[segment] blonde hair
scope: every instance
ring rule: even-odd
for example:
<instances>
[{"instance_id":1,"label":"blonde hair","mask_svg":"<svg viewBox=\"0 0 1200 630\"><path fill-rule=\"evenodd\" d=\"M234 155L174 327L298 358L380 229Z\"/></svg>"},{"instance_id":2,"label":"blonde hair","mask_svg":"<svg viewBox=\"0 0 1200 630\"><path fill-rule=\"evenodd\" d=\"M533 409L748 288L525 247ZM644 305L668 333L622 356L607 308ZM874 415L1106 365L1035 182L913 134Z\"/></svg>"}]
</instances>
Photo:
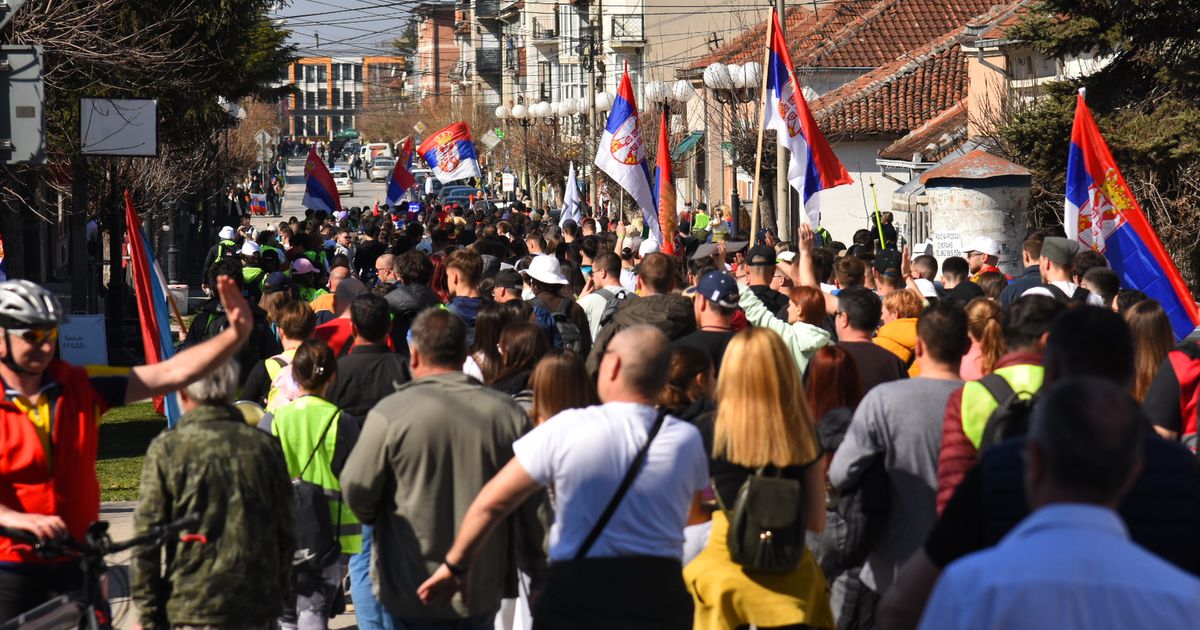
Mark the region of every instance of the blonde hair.
<instances>
[{"instance_id":1,"label":"blonde hair","mask_svg":"<svg viewBox=\"0 0 1200 630\"><path fill-rule=\"evenodd\" d=\"M924 300L913 291L907 290L897 290L888 294L883 300L883 307L895 315L897 319L915 318L919 317L924 309Z\"/></svg>"},{"instance_id":2,"label":"blonde hair","mask_svg":"<svg viewBox=\"0 0 1200 630\"><path fill-rule=\"evenodd\" d=\"M968 332L979 343L981 352L981 372L986 375L994 371L995 366L999 359L1007 350L1006 342L1003 332L1003 309L996 302L985 297L978 297L969 302L965 309L968 320Z\"/></svg>"},{"instance_id":3,"label":"blonde hair","mask_svg":"<svg viewBox=\"0 0 1200 630\"><path fill-rule=\"evenodd\" d=\"M767 328L749 328L737 334L730 342L723 358L717 386L717 410L714 429L713 455L745 467L806 465L816 459L819 451L814 434L813 423L795 362L779 335Z\"/></svg>"}]
</instances>

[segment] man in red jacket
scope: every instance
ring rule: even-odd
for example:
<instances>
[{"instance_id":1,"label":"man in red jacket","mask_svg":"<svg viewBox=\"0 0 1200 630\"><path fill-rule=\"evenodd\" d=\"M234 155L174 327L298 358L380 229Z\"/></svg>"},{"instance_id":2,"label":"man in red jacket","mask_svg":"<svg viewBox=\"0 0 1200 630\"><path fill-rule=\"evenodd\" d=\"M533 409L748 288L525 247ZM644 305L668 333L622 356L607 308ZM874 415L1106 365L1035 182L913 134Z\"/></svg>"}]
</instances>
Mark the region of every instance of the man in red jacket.
<instances>
[{"instance_id":1,"label":"man in red jacket","mask_svg":"<svg viewBox=\"0 0 1200 630\"><path fill-rule=\"evenodd\" d=\"M0 403L0 526L27 531L45 540L68 535L81 540L89 524L99 518L99 486L95 471L100 417L107 409L174 392L198 379L232 357L254 326L249 306L233 278L220 275L216 288L230 325L225 330L161 363L129 369L74 366L55 358L59 326L65 319L64 311L53 293L31 282L15 279L0 284L0 375L5 391ZM44 560L29 549L15 546L12 540L0 536L0 624L82 584L82 575L77 563L69 559Z\"/></svg>"},{"instance_id":2,"label":"man in red jacket","mask_svg":"<svg viewBox=\"0 0 1200 630\"><path fill-rule=\"evenodd\" d=\"M990 416L1004 401L995 399L984 384L984 379L1000 377L1018 396L1031 397L1040 390L1043 380L1042 357L1050 324L1065 308L1062 303L1044 296L1030 296L1016 300L1009 310L1003 327L1008 352L998 360L992 374L979 381L968 382L951 394L946 407L937 470L937 506L939 515L966 473L977 462L980 443Z\"/></svg>"}]
</instances>

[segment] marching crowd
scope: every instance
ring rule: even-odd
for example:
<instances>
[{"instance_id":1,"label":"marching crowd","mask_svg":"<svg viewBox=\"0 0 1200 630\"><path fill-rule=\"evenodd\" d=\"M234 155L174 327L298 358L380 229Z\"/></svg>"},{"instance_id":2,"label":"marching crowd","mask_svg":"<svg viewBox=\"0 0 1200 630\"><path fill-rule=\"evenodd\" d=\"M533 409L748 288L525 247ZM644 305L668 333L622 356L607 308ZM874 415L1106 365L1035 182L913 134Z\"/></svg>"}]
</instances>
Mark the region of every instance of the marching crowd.
<instances>
[{"instance_id":1,"label":"marching crowd","mask_svg":"<svg viewBox=\"0 0 1200 630\"><path fill-rule=\"evenodd\" d=\"M984 235L941 264L928 252L899 248L888 217L844 243L804 225L793 243L767 232L745 236L699 207L661 244L641 225L593 218L555 223L545 213L432 205L418 213L364 208L292 218L268 230L226 225L207 256L205 276L214 295L194 316L181 352L165 363L117 375L86 372L55 359L37 334L61 322L53 296L23 280L0 284L1 374L6 386L0 456L0 524L49 536L71 531L96 510L94 411L178 389L184 417L147 452L136 519L139 532L197 511L207 540L134 551L131 587L143 627L323 627L351 601L360 628L415 629L552 628L1191 628L1200 609L1200 477L1196 456L1200 345L1176 342L1162 306L1121 284L1102 256L1062 237L1030 233L1022 245L1023 271L1011 279L998 268L1000 247ZM72 569L0 542L0 619L8 619L73 583ZM40 423L38 410L64 391L74 396L76 443ZM33 489L22 475L37 465L71 476L56 489Z\"/></svg>"}]
</instances>

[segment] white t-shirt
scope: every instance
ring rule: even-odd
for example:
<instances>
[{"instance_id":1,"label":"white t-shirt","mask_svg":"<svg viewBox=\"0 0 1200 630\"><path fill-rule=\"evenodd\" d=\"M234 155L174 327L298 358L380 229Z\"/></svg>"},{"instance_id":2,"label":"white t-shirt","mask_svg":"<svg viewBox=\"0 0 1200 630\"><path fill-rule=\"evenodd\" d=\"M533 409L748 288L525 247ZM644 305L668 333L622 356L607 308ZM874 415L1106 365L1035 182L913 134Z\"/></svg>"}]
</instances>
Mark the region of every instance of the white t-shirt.
<instances>
[{"instance_id":1,"label":"white t-shirt","mask_svg":"<svg viewBox=\"0 0 1200 630\"><path fill-rule=\"evenodd\" d=\"M1069 281L1054 281L1050 283L1058 287L1069 297L1074 295L1079 285ZM1051 291L1043 286L1036 286L1026 290L1021 296L1040 295L1053 298L1055 297ZM1088 294L1086 304L1093 306L1104 306L1102 298L1097 294L1093 292Z\"/></svg>"},{"instance_id":2,"label":"white t-shirt","mask_svg":"<svg viewBox=\"0 0 1200 630\"><path fill-rule=\"evenodd\" d=\"M600 320L607 306L609 297L615 296L625 287L604 287L579 299L578 303L583 309L588 320L592 339L595 340L599 333L601 326Z\"/></svg>"},{"instance_id":3,"label":"white t-shirt","mask_svg":"<svg viewBox=\"0 0 1200 630\"><path fill-rule=\"evenodd\" d=\"M532 478L542 485L553 484L556 498L555 522L550 531L550 561L571 560L614 495L627 470L646 439L656 417L655 408L642 404L617 402L561 412L513 443L515 458ZM588 557L612 557L638 555L681 559L684 540L683 532L692 498L708 484L708 459L698 430L688 422L669 416L651 446L645 463L606 527L588 553Z\"/></svg>"}]
</instances>

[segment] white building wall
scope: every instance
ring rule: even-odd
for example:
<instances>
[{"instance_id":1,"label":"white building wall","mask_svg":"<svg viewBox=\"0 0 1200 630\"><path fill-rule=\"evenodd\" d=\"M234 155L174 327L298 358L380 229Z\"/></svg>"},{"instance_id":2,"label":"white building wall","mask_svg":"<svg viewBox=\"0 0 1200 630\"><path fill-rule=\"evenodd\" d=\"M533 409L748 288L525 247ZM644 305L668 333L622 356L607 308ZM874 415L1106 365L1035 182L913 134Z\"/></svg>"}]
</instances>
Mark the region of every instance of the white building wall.
<instances>
[{"instance_id":1,"label":"white building wall","mask_svg":"<svg viewBox=\"0 0 1200 630\"><path fill-rule=\"evenodd\" d=\"M880 212L891 210L892 197L899 184L882 176L875 163L878 152L891 143L887 141L847 141L832 144L834 151L854 180L853 184L840 186L820 193L821 223L831 234L834 239L849 244L855 230L869 227L877 198ZM897 223L901 224L903 217L898 216Z\"/></svg>"}]
</instances>

